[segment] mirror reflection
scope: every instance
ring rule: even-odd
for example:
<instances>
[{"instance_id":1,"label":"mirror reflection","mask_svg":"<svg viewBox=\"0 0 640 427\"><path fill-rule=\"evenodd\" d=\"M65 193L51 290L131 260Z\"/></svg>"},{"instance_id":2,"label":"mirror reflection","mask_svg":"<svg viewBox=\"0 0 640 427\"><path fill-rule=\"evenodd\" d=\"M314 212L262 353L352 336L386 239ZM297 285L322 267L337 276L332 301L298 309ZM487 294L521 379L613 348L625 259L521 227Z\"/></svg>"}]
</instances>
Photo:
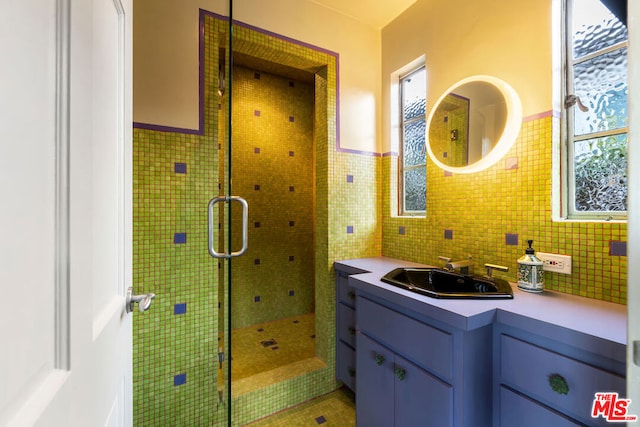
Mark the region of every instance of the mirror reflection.
<instances>
[{"instance_id":1,"label":"mirror reflection","mask_svg":"<svg viewBox=\"0 0 640 427\"><path fill-rule=\"evenodd\" d=\"M476 76L460 81L444 93L436 103L429 117L428 126L428 141L427 148L431 159L443 169L463 173L484 169L502 157L510 147L518 132L521 119L521 108L515 92L504 82L488 76Z\"/></svg>"}]
</instances>

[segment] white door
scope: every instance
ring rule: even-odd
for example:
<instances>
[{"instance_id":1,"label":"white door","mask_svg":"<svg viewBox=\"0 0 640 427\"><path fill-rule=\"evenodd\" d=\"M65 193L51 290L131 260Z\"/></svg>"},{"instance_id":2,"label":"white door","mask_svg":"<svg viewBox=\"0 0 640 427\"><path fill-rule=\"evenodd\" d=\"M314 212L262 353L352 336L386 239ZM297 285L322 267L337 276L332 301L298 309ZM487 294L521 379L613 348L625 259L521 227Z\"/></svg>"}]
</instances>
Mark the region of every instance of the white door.
<instances>
[{"instance_id":1,"label":"white door","mask_svg":"<svg viewBox=\"0 0 640 427\"><path fill-rule=\"evenodd\" d=\"M125 314L124 295L131 281L131 0L5 0L0 11L0 407L0 426L132 426L131 341L131 314Z\"/></svg>"}]
</instances>

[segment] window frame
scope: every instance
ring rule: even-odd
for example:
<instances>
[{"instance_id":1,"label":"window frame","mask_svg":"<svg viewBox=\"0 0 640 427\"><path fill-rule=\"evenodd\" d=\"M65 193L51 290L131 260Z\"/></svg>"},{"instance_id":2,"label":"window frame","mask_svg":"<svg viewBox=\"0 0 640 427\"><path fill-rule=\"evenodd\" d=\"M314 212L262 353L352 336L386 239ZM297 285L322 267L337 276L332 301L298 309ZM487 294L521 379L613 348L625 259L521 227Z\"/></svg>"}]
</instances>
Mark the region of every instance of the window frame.
<instances>
[{"instance_id":1,"label":"window frame","mask_svg":"<svg viewBox=\"0 0 640 427\"><path fill-rule=\"evenodd\" d=\"M423 119L426 129L426 118L427 120L426 107L424 114L407 120L404 117L404 100L405 94L403 81L408 78L423 70L425 71L425 81L426 79L426 65L423 63L398 76L399 94L398 98L399 106L399 133L398 156L398 215L408 217L422 217L426 216L426 193L425 196L425 210L407 210L405 204L405 172L422 168L425 170L425 193L426 191L426 157L427 159L426 151L427 137L425 128L425 145L423 149L425 158L424 163L409 166L405 166L404 161L405 139L405 126Z\"/></svg>"},{"instance_id":2,"label":"window frame","mask_svg":"<svg viewBox=\"0 0 640 427\"><path fill-rule=\"evenodd\" d=\"M628 216L628 209L624 211L579 211L575 209L575 144L582 141L597 138L619 135L627 135L627 153L628 151L628 126L612 130L594 132L576 136L573 110L577 105L567 106L566 101L568 96L572 94L574 85L574 67L582 63L611 52L626 48L628 49L628 40L595 51L574 60L573 55L573 29L572 24L574 0L562 0L561 38L562 48L562 80L561 127L562 157L566 160L562 162L564 172L561 177L561 188L566 189L562 193L562 202L565 218L571 220L595 220L599 221L626 220Z\"/></svg>"}]
</instances>

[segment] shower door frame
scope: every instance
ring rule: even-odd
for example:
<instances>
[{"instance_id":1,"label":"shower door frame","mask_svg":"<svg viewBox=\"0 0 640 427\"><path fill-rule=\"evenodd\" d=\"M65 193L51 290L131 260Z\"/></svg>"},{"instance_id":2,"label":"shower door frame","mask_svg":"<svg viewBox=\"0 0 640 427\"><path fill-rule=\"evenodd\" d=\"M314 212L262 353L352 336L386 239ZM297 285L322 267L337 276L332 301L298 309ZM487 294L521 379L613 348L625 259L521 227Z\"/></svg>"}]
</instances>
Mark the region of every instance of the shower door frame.
<instances>
[{"instance_id":1,"label":"shower door frame","mask_svg":"<svg viewBox=\"0 0 640 427\"><path fill-rule=\"evenodd\" d=\"M219 130L226 133L224 139L218 138L226 149L219 162L220 168L218 185L225 198L233 194L231 175L232 169L231 156L233 147L232 128L233 124L231 114L233 101L231 95L233 80L231 70L233 66L232 55L236 52L267 60L271 57L284 58L284 65L313 73L315 91L313 129L314 161L314 188L316 195L314 218L314 243L316 330L316 355L323 367L287 381L289 385L274 398L273 387L266 387L234 398L232 394L230 352L233 345L231 341L231 303L233 280L231 273L231 259L225 259L219 271L218 294L225 301L219 301L224 310L223 332L225 343L224 365L228 415L228 425L241 425L328 392L335 390L337 384L335 378L335 332L331 327L335 317L333 261L337 256L339 246L329 241L330 224L339 218L331 218L330 199L336 159L342 150L339 145L338 106L338 54L234 20L234 11L230 9L229 18L200 9L202 23L205 16L230 22L230 39L227 43L224 68L226 102L220 103L220 109L227 114L223 130L220 122ZM230 203L226 209L219 209L222 227L220 246L230 253L239 248L231 248L231 226ZM265 402L248 406L247 402ZM215 75L213 81L205 83L217 84Z\"/></svg>"}]
</instances>

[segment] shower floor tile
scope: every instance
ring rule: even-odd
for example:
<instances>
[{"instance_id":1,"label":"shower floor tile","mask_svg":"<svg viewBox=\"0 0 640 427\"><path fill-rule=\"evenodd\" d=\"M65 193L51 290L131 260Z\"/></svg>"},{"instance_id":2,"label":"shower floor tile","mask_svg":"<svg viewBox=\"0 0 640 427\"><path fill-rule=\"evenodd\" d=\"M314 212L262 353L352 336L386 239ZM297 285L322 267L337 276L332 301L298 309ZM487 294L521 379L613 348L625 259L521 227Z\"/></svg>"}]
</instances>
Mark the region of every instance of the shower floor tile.
<instances>
[{"instance_id":1,"label":"shower floor tile","mask_svg":"<svg viewBox=\"0 0 640 427\"><path fill-rule=\"evenodd\" d=\"M248 424L250 427L282 427L305 426L328 426L351 427L356 425L355 420L355 399L353 393L346 388L342 388L326 395L314 399L287 410L278 413L258 421Z\"/></svg>"},{"instance_id":2,"label":"shower floor tile","mask_svg":"<svg viewBox=\"0 0 640 427\"><path fill-rule=\"evenodd\" d=\"M315 314L311 313L232 330L232 353L231 373L233 382L274 370L287 365L297 365L306 360L315 358Z\"/></svg>"}]
</instances>

